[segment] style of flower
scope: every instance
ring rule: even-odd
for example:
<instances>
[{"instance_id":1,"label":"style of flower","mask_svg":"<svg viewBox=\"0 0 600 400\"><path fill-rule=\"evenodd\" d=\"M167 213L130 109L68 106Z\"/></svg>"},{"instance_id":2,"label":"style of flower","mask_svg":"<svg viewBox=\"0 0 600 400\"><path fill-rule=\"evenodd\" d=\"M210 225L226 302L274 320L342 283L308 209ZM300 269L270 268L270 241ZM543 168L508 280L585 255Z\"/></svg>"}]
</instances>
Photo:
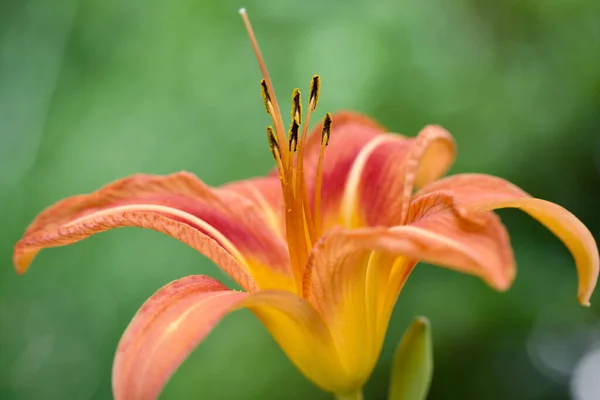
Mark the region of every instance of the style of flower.
<instances>
[{"instance_id":1,"label":"style of flower","mask_svg":"<svg viewBox=\"0 0 600 400\"><path fill-rule=\"evenodd\" d=\"M191 173L183 172L165 176L135 175L112 183L91 194L71 197L54 204L38 215L14 248L14 262L18 273L24 273L36 255L44 248L68 245L113 228L135 226L158 231L178 239L208 257L234 279L245 291L231 290L211 277L197 275L181 278L164 286L148 299L134 317L118 345L113 370L113 391L116 399L150 399L158 397L169 378L188 355L228 312L247 307L260 319L298 369L315 384L341 398L358 398L377 361L395 301L414 266L420 260L480 277L492 287L502 291L509 288L515 275L515 263L506 228L491 210L508 207L521 209L543 224L566 245L574 257L579 277L578 301L587 306L598 277L598 250L592 235L578 219L559 205L533 197L501 178L478 174L462 174L440 179L455 159L455 144L449 132L438 126L426 126L415 138L394 134L363 115L347 112L330 115L309 135L308 127L319 98L320 78L312 78L304 122L299 90L293 92L291 125L286 136L279 106L247 18L243 15L264 76L261 85L265 106L273 121L266 134L278 169L270 175L210 188Z\"/></svg>"}]
</instances>

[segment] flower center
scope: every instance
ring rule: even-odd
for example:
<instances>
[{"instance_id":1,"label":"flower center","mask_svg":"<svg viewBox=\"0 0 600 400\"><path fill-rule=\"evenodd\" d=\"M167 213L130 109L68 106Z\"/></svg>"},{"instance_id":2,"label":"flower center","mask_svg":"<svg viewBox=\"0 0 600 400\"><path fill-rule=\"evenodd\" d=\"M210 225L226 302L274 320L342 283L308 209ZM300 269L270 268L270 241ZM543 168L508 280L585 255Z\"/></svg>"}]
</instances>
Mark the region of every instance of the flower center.
<instances>
[{"instance_id":1,"label":"flower center","mask_svg":"<svg viewBox=\"0 0 600 400\"><path fill-rule=\"evenodd\" d=\"M329 142L332 119L328 112L324 118L321 136L321 143L314 186L313 209L311 205L303 165L306 140L311 114L317 107L320 91L320 78L315 74L310 82L308 107L304 124L302 120L302 103L299 89L294 89L292 96L291 124L286 136L283 120L271 81L252 28L246 12L244 8L240 11L262 73L261 88L265 109L272 119L274 127L267 127L267 136L270 148L277 165L285 206L286 233L292 267L298 286L302 281L302 271L307 262L311 249L322 233L321 202L322 172L325 149Z\"/></svg>"}]
</instances>

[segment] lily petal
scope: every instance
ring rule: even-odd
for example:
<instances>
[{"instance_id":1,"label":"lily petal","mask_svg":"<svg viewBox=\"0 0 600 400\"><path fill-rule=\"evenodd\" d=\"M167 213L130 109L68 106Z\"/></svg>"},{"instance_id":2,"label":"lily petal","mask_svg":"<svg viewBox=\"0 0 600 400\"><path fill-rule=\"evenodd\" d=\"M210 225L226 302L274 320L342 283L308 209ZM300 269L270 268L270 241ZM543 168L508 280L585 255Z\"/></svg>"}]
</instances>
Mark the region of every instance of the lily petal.
<instances>
[{"instance_id":1,"label":"lily petal","mask_svg":"<svg viewBox=\"0 0 600 400\"><path fill-rule=\"evenodd\" d=\"M356 376L357 383L368 378L380 351L383 337L380 333L387 326L393 305L398 293L383 289L378 295L384 297L376 302L365 302L367 290L372 286L367 280L375 274L367 273L368 269L380 268L394 274L393 284L395 289L399 290L411 271L416 259L479 276L486 280L499 289L506 289L512 280L512 253L507 254L497 249L504 246L508 238L504 230L497 231L501 226L492 213L485 213L484 222L490 222L490 226L456 227L458 223L453 213L438 222L448 226L445 233L431 230L427 224L384 228L333 229L317 243L308 262L303 282L303 295L320 313L331 331L346 369ZM373 310L373 304L377 304L377 310ZM365 330L365 326L374 328Z\"/></svg>"},{"instance_id":2,"label":"lily petal","mask_svg":"<svg viewBox=\"0 0 600 400\"><path fill-rule=\"evenodd\" d=\"M326 158L337 159L345 159L348 153L355 154L374 137L380 134L389 131L366 115L350 111L340 111L332 114L332 130L329 144L327 147ZM307 138L304 150L304 169L307 175L314 175L316 172L321 145L321 141L322 121L312 129ZM333 167L336 164L330 163Z\"/></svg>"},{"instance_id":3,"label":"lily petal","mask_svg":"<svg viewBox=\"0 0 600 400\"><path fill-rule=\"evenodd\" d=\"M294 294L282 291L265 291L249 294L229 290L217 281L205 276L189 276L167 284L146 301L132 320L119 343L113 367L113 391L116 399L139 400L148 400L157 398L170 377L184 360L204 339L221 319L230 312L242 308L249 308L258 316L291 359L308 378L327 390L337 389L344 379L339 375L340 367L329 333L317 313L306 301Z\"/></svg>"},{"instance_id":4,"label":"lily petal","mask_svg":"<svg viewBox=\"0 0 600 400\"><path fill-rule=\"evenodd\" d=\"M394 306L401 291L418 261L402 256L384 251L373 251L369 259L366 278L367 288L367 295L368 310L371 326L375 326L376 334L375 332L376 343L383 343L387 330L388 322L390 319Z\"/></svg>"},{"instance_id":5,"label":"lily petal","mask_svg":"<svg viewBox=\"0 0 600 400\"><path fill-rule=\"evenodd\" d=\"M373 325L369 323L375 319L370 316L372 304L365 301L367 288L365 280L371 249L355 239L357 230L349 231L334 228L319 240L313 249L306 268L303 283L303 296L318 310L325 322L330 328L344 367L356 382L356 388L361 388L369 377L379 353L378 343L375 343ZM372 243L375 233L369 232Z\"/></svg>"},{"instance_id":6,"label":"lily petal","mask_svg":"<svg viewBox=\"0 0 600 400\"><path fill-rule=\"evenodd\" d=\"M372 140L387 130L366 116L350 112L339 112L332 115L332 130L329 143L326 149L323 164L322 188L321 193L321 209L324 231L339 222L340 214L339 207L352 166L361 150ZM304 167L309 198L314 200L317 168L321 143L321 134L322 124L318 124L313 130L307 140L305 148Z\"/></svg>"},{"instance_id":7,"label":"lily petal","mask_svg":"<svg viewBox=\"0 0 600 400\"><path fill-rule=\"evenodd\" d=\"M381 221L389 220L388 213L393 212L401 212L404 196L404 187L406 163L412 148L412 140L399 135L392 134L388 135L381 135L371 140L358 154L352 166L345 189L342 203L343 227L354 228L362 226L371 226L384 225Z\"/></svg>"},{"instance_id":8,"label":"lily petal","mask_svg":"<svg viewBox=\"0 0 600 400\"><path fill-rule=\"evenodd\" d=\"M49 247L61 246L77 242L93 234L117 227L136 226L152 229L169 235L195 248L218 264L247 290L272 287L293 287L286 246L284 241L270 228L262 213L252 202L238 194L220 195L191 174L183 172L167 176L137 175L114 182L91 194L75 196L61 201L43 211L28 228L23 238L16 244L13 258L18 272L23 273L40 250Z\"/></svg>"},{"instance_id":9,"label":"lily petal","mask_svg":"<svg viewBox=\"0 0 600 400\"><path fill-rule=\"evenodd\" d=\"M205 276L190 276L170 283L159 290L145 302L128 326L119 343L114 362L112 377L114 399L140 400L157 398L172 374L184 360L222 318L245 298L248 294L230 290L217 281Z\"/></svg>"},{"instance_id":10,"label":"lily petal","mask_svg":"<svg viewBox=\"0 0 600 400\"><path fill-rule=\"evenodd\" d=\"M253 202L259 209L263 211L265 218L269 223L272 229L280 235L283 240L285 240L285 222L284 203L280 181L278 177L271 176L267 176L229 183L216 189L219 193L224 194L231 192L236 193Z\"/></svg>"},{"instance_id":11,"label":"lily petal","mask_svg":"<svg viewBox=\"0 0 600 400\"><path fill-rule=\"evenodd\" d=\"M516 267L513 253L508 234L499 217L490 212L467 210L458 203L452 191L435 191L417 197L411 202L407 219L408 227L417 227L424 230L429 234L452 243L455 248L460 248L470 257L472 262L459 263L450 267L464 273L473 274L480 277L497 290L506 290L511 285L515 275Z\"/></svg>"},{"instance_id":12,"label":"lily petal","mask_svg":"<svg viewBox=\"0 0 600 400\"><path fill-rule=\"evenodd\" d=\"M431 125L426 127L414 138L408 138L395 134L380 136L370 141L357 156L348 179L344 195L343 212L346 227L404 225L414 187L438 178L448 170L455 158L455 144L451 135L443 128Z\"/></svg>"},{"instance_id":13,"label":"lily petal","mask_svg":"<svg viewBox=\"0 0 600 400\"><path fill-rule=\"evenodd\" d=\"M470 210L490 210L502 208L517 208L527 213L540 222L562 241L569 250L574 258L577 267L579 282L578 299L581 304L588 305L591 296L597 283L600 265L598 247L591 233L580 220L567 210L556 204L544 200L533 198L512 183L497 177L480 174L460 174L443 179L425 187L420 193L426 193L439 190L447 190L451 191L455 199Z\"/></svg>"}]
</instances>

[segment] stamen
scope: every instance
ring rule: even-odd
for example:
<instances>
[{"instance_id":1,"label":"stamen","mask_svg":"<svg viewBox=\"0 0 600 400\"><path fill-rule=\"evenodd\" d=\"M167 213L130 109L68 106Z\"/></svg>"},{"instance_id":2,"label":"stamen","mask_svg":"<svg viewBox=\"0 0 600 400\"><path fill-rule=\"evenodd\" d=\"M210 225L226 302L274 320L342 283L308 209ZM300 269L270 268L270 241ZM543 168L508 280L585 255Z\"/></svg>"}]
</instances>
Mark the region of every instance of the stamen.
<instances>
[{"instance_id":1,"label":"stamen","mask_svg":"<svg viewBox=\"0 0 600 400\"><path fill-rule=\"evenodd\" d=\"M301 178L296 180L295 185L296 191L302 199L306 224L310 239L314 243L318 238L315 222L312 217L311 209L306 186L303 168L303 161L304 157L303 153L312 111L314 111L316 107L320 90L320 79L318 75L314 75L312 78L309 89L310 96L307 115L304 123L297 156L297 174Z\"/></svg>"},{"instance_id":2,"label":"stamen","mask_svg":"<svg viewBox=\"0 0 600 400\"><path fill-rule=\"evenodd\" d=\"M291 152L295 152L297 151L298 139L298 134L299 126L298 122L294 119L290 128L289 135L289 151Z\"/></svg>"},{"instance_id":3,"label":"stamen","mask_svg":"<svg viewBox=\"0 0 600 400\"><path fill-rule=\"evenodd\" d=\"M271 126L266 127L267 134L267 138L270 146L271 151L273 154L275 159L279 158L280 154L279 153L279 145L277 137L275 135Z\"/></svg>"},{"instance_id":4,"label":"stamen","mask_svg":"<svg viewBox=\"0 0 600 400\"><path fill-rule=\"evenodd\" d=\"M332 121L331 114L327 113L324 120L321 135L321 146L319 154L319 158L317 168L314 204L314 216L315 233L319 238L322 233L321 202L322 180L322 174L324 159L325 149L329 142L331 131Z\"/></svg>"},{"instance_id":5,"label":"stamen","mask_svg":"<svg viewBox=\"0 0 600 400\"><path fill-rule=\"evenodd\" d=\"M299 89L295 88L293 92L292 97L292 104L291 113L292 121L288 135L289 147L289 152L296 152L298 144L298 132L301 122L301 111L300 94Z\"/></svg>"},{"instance_id":6,"label":"stamen","mask_svg":"<svg viewBox=\"0 0 600 400\"><path fill-rule=\"evenodd\" d=\"M286 181L285 176L285 170L281 158L280 148L278 140L276 135L275 135L271 126L268 126L266 130L267 132L267 137L270 147L271 152L277 164L278 169L281 181L284 186Z\"/></svg>"},{"instance_id":7,"label":"stamen","mask_svg":"<svg viewBox=\"0 0 600 400\"><path fill-rule=\"evenodd\" d=\"M292 120L296 120L299 126L302 122L301 121L302 116L301 103L301 97L300 92L298 88L297 88L293 90L292 99Z\"/></svg>"},{"instance_id":8,"label":"stamen","mask_svg":"<svg viewBox=\"0 0 600 400\"><path fill-rule=\"evenodd\" d=\"M272 104L268 88L264 79L262 79L261 82L261 92L263 99L266 111L269 114L271 114L272 106Z\"/></svg>"},{"instance_id":9,"label":"stamen","mask_svg":"<svg viewBox=\"0 0 600 400\"><path fill-rule=\"evenodd\" d=\"M261 92L266 110L273 120L274 130L271 126L267 128L267 136L272 155L276 161L281 183L285 212L286 235L292 268L298 290L302 291L302 273L307 261L312 247L318 238L315 231L315 225L311 215L311 205L306 186L306 182L303 169L303 154L311 113L317 106L320 89L320 78L316 75L311 79L309 103L301 135L299 133L302 122L302 107L300 90L296 89L292 93L291 122L287 139L288 143L287 149L283 144L286 138L283 121L272 84L245 9L240 11L263 76L261 83ZM325 124L330 128L330 122Z\"/></svg>"},{"instance_id":10,"label":"stamen","mask_svg":"<svg viewBox=\"0 0 600 400\"><path fill-rule=\"evenodd\" d=\"M322 131L321 136L321 142L325 144L325 146L327 146L329 142L331 131L332 118L330 113L326 113L325 119L324 119Z\"/></svg>"},{"instance_id":11,"label":"stamen","mask_svg":"<svg viewBox=\"0 0 600 400\"><path fill-rule=\"evenodd\" d=\"M308 111L306 116L306 120L303 129L301 139L302 144L301 147L303 146L307 133L310 121L311 114L316 108L318 101L320 90L320 78L318 75L314 75L311 81L309 91L310 94Z\"/></svg>"},{"instance_id":12,"label":"stamen","mask_svg":"<svg viewBox=\"0 0 600 400\"><path fill-rule=\"evenodd\" d=\"M310 92L309 107L312 111L316 109L320 93L320 78L318 75L314 75L311 82L310 87Z\"/></svg>"},{"instance_id":13,"label":"stamen","mask_svg":"<svg viewBox=\"0 0 600 400\"><path fill-rule=\"evenodd\" d=\"M264 86L261 81L261 86L263 86L263 95L267 95L269 97L265 97L265 104L267 111L272 117L276 133L280 142L284 142L285 138L285 133L283 121L270 77L263 58L245 8L241 8L239 12L242 17L244 23L262 74L264 79ZM284 151L281 155L283 164L286 165L288 160L289 153ZM268 106L270 103L272 106L272 112Z\"/></svg>"}]
</instances>

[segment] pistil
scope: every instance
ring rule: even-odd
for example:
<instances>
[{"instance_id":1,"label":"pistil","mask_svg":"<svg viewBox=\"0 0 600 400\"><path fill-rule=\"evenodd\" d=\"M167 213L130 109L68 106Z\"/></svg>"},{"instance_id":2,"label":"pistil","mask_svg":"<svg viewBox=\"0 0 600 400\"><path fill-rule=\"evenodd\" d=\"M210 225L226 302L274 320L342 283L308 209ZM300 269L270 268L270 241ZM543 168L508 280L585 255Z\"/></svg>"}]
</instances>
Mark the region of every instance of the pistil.
<instances>
[{"instance_id":1,"label":"pistil","mask_svg":"<svg viewBox=\"0 0 600 400\"><path fill-rule=\"evenodd\" d=\"M323 125L323 130L321 136L321 148L319 158L313 199L309 198L304 169L304 154L311 114L315 110L318 103L320 88L320 79L318 75L313 76L309 89L310 95L306 120L302 122L302 107L300 90L295 89L292 94L291 121L287 136L287 141L283 128L283 121L270 78L246 12L243 8L240 12L243 19L263 76L261 83L261 91L266 111L272 117L274 128L267 127L267 136L270 148L277 165L285 208L286 235L292 268L294 272L297 289L301 290L303 270L307 262L314 243L319 239L322 229L320 203L321 205L322 169L325 148L328 144L331 126L331 115L327 113ZM311 199L314 203L314 210L311 209Z\"/></svg>"}]
</instances>

